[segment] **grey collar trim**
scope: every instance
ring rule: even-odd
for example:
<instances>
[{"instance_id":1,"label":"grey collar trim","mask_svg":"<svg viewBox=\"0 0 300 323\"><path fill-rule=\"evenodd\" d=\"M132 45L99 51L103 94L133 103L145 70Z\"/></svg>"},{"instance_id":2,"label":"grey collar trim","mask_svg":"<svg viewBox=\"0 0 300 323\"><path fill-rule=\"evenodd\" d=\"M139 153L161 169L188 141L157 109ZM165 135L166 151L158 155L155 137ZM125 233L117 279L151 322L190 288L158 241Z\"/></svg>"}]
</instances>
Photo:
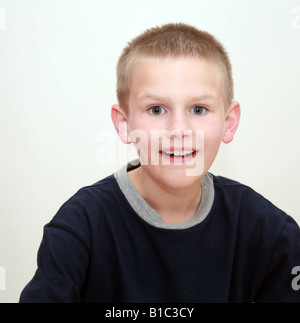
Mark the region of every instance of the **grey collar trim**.
<instances>
[{"instance_id":1,"label":"grey collar trim","mask_svg":"<svg viewBox=\"0 0 300 323\"><path fill-rule=\"evenodd\" d=\"M170 229L186 229L194 226L202 222L208 215L212 207L215 193L212 175L209 173L205 174L202 179L202 193L201 202L197 212L193 218L185 222L176 224L168 224L164 222L160 216L155 210L151 208L139 193L134 186L128 176L127 172L139 166L139 160L134 161L129 163L116 172L114 175L119 186L129 203L136 213L145 221L151 225L159 228Z\"/></svg>"}]
</instances>

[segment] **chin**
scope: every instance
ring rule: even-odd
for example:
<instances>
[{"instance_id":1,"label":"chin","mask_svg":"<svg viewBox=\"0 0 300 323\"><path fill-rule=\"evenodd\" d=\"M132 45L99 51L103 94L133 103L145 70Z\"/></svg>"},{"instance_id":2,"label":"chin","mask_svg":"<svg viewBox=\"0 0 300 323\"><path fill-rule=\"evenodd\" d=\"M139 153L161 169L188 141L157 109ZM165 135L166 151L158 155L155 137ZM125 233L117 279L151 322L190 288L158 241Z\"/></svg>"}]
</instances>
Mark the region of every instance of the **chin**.
<instances>
[{"instance_id":1,"label":"chin","mask_svg":"<svg viewBox=\"0 0 300 323\"><path fill-rule=\"evenodd\" d=\"M190 169L181 167L176 168L176 166L169 166L157 166L156 165L154 173L155 173L156 181L161 183L161 185L167 187L175 189L179 189L191 186L202 179L203 173L197 172L191 172L194 170ZM194 176L189 175L192 173ZM160 167L158 170L156 167Z\"/></svg>"}]
</instances>

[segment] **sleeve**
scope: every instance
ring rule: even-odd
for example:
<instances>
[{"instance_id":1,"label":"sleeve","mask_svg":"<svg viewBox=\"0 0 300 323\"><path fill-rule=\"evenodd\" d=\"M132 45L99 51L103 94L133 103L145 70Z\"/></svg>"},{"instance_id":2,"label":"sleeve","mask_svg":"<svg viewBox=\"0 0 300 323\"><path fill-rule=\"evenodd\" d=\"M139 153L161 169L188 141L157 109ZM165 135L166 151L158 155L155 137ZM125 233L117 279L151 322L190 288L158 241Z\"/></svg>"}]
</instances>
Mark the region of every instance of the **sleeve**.
<instances>
[{"instance_id":1,"label":"sleeve","mask_svg":"<svg viewBox=\"0 0 300 323\"><path fill-rule=\"evenodd\" d=\"M37 257L38 267L32 279L23 290L20 296L20 303L72 303L81 302L81 291L85 283L89 262L89 253L90 248L88 223L83 213L83 207L79 205L76 202L62 207L58 213L50 223L44 227L43 239L39 248Z\"/></svg>"},{"instance_id":2,"label":"sleeve","mask_svg":"<svg viewBox=\"0 0 300 323\"><path fill-rule=\"evenodd\" d=\"M255 302L266 303L300 303L300 230L298 225L292 218L288 216L286 224L278 238L274 247L273 250L268 268L267 275L263 283L254 300Z\"/></svg>"}]
</instances>

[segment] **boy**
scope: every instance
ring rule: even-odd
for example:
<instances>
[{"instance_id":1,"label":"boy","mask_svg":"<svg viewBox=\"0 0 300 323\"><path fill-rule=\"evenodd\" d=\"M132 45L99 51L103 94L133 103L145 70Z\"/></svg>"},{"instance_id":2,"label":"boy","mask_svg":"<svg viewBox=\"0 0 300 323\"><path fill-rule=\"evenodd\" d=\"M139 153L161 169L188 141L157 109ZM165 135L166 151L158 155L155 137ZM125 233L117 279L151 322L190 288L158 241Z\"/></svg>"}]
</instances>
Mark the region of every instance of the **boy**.
<instances>
[{"instance_id":1,"label":"boy","mask_svg":"<svg viewBox=\"0 0 300 323\"><path fill-rule=\"evenodd\" d=\"M43 239L38 254L38 268L33 278L21 293L20 302L300 302L299 277L297 269L300 264L300 229L294 220L250 188L232 180L212 175L208 171L216 156L221 142L228 143L232 141L240 120L240 104L233 100L233 85L230 61L221 44L211 35L184 24L168 24L163 26L150 29L130 42L119 59L117 70L117 91L119 104L113 105L111 113L114 125L122 141L135 144L139 154L139 161L130 163L114 174L93 185L81 189L63 205L49 224L45 226Z\"/></svg>"}]
</instances>

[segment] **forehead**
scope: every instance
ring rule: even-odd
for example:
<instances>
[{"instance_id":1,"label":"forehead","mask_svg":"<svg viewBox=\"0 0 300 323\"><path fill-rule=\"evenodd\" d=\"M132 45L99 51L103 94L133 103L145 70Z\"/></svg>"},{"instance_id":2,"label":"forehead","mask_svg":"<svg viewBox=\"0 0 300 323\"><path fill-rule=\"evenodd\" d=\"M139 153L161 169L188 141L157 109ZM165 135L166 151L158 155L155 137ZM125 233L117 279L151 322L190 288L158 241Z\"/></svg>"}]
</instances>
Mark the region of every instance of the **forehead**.
<instances>
[{"instance_id":1,"label":"forehead","mask_svg":"<svg viewBox=\"0 0 300 323\"><path fill-rule=\"evenodd\" d=\"M132 67L130 82L130 97L140 97L149 94L159 96L168 95L172 96L182 94L197 96L204 95L209 95L217 97L223 97L223 79L221 70L216 64L204 59L188 57L170 58L148 57L144 57L136 61Z\"/></svg>"}]
</instances>

